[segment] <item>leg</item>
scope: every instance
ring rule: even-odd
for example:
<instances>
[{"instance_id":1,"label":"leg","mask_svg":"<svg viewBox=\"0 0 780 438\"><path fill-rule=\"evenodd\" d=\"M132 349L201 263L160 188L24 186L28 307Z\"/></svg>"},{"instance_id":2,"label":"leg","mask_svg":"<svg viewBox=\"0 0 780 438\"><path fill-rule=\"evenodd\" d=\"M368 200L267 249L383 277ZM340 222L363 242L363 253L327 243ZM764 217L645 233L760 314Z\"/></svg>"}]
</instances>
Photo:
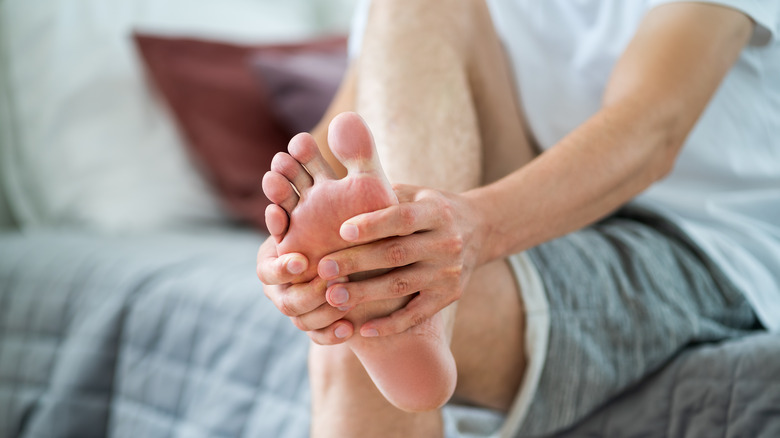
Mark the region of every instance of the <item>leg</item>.
<instances>
[{"instance_id":1,"label":"leg","mask_svg":"<svg viewBox=\"0 0 780 438\"><path fill-rule=\"evenodd\" d=\"M323 155L340 177L347 173L331 153L327 141L328 123L340 112L357 110L368 122L377 140L380 159L391 182L415 184L455 191L462 191L498 180L531 160L536 153L520 107L516 99L514 80L485 5L478 1L471 5L473 23L463 19L464 4L450 10L448 5L406 5L401 1L403 12L396 5L375 1L370 30L366 36L366 44L370 45L348 71L337 95L322 120L312 133ZM427 164L432 162L442 165L434 175ZM425 119L426 130L409 130L421 123ZM419 144L426 144L425 156L420 155ZM420 40L428 43L425 49L419 47ZM448 16L439 16L439 10L448 11ZM460 106L447 106L441 102L451 102ZM427 23L437 21L436 29ZM430 67L439 63L438 71ZM480 160L483 168L476 166Z\"/></svg>"},{"instance_id":2,"label":"leg","mask_svg":"<svg viewBox=\"0 0 780 438\"><path fill-rule=\"evenodd\" d=\"M456 316L452 344L452 350L458 369L458 380L454 399L464 404L486 407L507 412L518 392L525 367L525 313L516 279L507 262L502 259L477 268L459 304Z\"/></svg>"},{"instance_id":3,"label":"leg","mask_svg":"<svg viewBox=\"0 0 780 438\"><path fill-rule=\"evenodd\" d=\"M391 181L414 183L457 191L495 180L532 159L533 151L526 137L519 108L513 97L514 87L485 5L480 2L432 2L375 1L363 53L340 94L341 103L355 102L374 130L380 156ZM512 274L502 261L478 269L457 313L452 349L460 369L456 396L481 405L507 409L522 376L522 312ZM320 436L362 436L360 430L382 423L385 433L404 424L415 425L408 431L419 431L421 427L441 428L438 413L407 414L399 412L374 392L360 390L367 410L352 401L358 389L371 383L355 358L346 367L343 350L313 347L310 372L315 392L313 430ZM503 348L484 349L488 341ZM405 436L435 436L431 434L417 432ZM490 361L473 360L493 354ZM420 155L420 145L425 145L423 159ZM334 425L333 418L339 418L343 421ZM348 419L342 412L352 412Z\"/></svg>"},{"instance_id":4,"label":"leg","mask_svg":"<svg viewBox=\"0 0 780 438\"><path fill-rule=\"evenodd\" d=\"M375 1L372 6L370 22L356 70L356 101L358 112L365 117L375 136L381 161L390 181L424 186L459 192L496 180L530 161L534 154L529 142L509 68L486 6L483 1L445 2L440 1L408 2Z\"/></svg>"},{"instance_id":5,"label":"leg","mask_svg":"<svg viewBox=\"0 0 780 438\"><path fill-rule=\"evenodd\" d=\"M305 133L291 140L289 150L291 155L279 154L274 159L271 170L264 179L264 189L277 210L286 209L289 216L289 228L283 236L276 236L279 255L291 252L303 252L312 262L312 271L305 275L312 280L316 275L317 263L325 254L348 246L339 236L339 225L349 217L397 203L395 196L377 161L370 131L355 113L343 113L335 118L330 126L330 145L336 157L348 170L348 175L340 180L334 178L312 138ZM452 396L456 382L455 362L449 347L449 335L443 314L435 316L398 335L374 338L354 336L346 343L359 359L377 387L387 399L400 408L412 411L432 410L442 405ZM352 309L327 306L326 310L337 318L342 317L350 321L358 329L366 320L385 315L408 303L410 296L398 299L359 305ZM345 288L337 284L330 286L326 293L331 303L338 303L338 296L348 293Z\"/></svg>"},{"instance_id":6,"label":"leg","mask_svg":"<svg viewBox=\"0 0 780 438\"><path fill-rule=\"evenodd\" d=\"M524 315L515 280L507 264L501 260L479 268L474 274L458 309L451 348L459 369L455 399L463 403L508 411L518 390L525 365L523 337ZM392 406L378 390L353 352L346 345L328 346L312 345L310 352L310 376L312 387L312 436L316 438L325 437L434 437L443 435L441 415L439 411L407 413Z\"/></svg>"},{"instance_id":7,"label":"leg","mask_svg":"<svg viewBox=\"0 0 780 438\"><path fill-rule=\"evenodd\" d=\"M437 411L411 414L393 407L377 389L361 363L347 345L323 346L312 344L309 356L309 363L312 393L312 437L380 437L384 438L435 437L441 435L441 417Z\"/></svg>"}]
</instances>

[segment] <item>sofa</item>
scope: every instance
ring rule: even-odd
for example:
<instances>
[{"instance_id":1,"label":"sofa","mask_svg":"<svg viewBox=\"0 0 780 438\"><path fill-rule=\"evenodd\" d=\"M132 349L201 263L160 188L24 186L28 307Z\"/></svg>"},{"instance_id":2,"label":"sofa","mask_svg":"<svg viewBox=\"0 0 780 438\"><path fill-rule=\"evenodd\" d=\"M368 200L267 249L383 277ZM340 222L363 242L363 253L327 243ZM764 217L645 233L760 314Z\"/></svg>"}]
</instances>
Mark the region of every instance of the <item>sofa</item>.
<instances>
[{"instance_id":1,"label":"sofa","mask_svg":"<svg viewBox=\"0 0 780 438\"><path fill-rule=\"evenodd\" d=\"M259 62L257 54L270 47L317 49L317 57L348 31L353 0L69 0L0 0L0 437L249 437L294 438L309 436L309 392L306 369L308 341L265 297L255 274L255 253L266 235L255 206L263 202L252 189L254 171L258 190L263 168L245 171L249 176L237 179L229 165L213 166L227 154L229 137L219 137L218 148L203 154L203 135L191 129L214 121L193 110L200 100L177 106L165 90L141 42L153 37L175 47L226 48L247 58L247 72L265 68L270 55ZM780 436L780 335L758 332L742 339L690 346L661 369L570 429L552 434L558 437L776 437ZM507 437L503 413L451 404L443 410L447 437ZM264 139L298 129L295 106L281 114L279 97L267 91L262 100L271 110L247 117L249 125L269 123ZM273 151L263 150L258 159L261 164ZM293 76L285 69L281 83Z\"/></svg>"}]
</instances>

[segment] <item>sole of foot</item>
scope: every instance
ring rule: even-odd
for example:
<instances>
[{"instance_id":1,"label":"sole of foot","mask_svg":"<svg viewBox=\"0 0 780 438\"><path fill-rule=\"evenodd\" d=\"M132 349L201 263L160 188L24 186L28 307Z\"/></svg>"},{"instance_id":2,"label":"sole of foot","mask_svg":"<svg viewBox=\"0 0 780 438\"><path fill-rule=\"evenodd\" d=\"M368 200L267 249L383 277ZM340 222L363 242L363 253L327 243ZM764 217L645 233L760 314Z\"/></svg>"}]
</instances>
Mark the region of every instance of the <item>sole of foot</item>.
<instances>
[{"instance_id":1,"label":"sole of foot","mask_svg":"<svg viewBox=\"0 0 780 438\"><path fill-rule=\"evenodd\" d=\"M381 209L399 203L380 165L371 133L364 121L355 113L342 113L333 119L329 128L328 141L332 151L348 172L346 177L337 180L321 154L313 138L307 134L300 134L291 140L287 154L281 153L274 158L271 171L264 177L263 188L267 196L278 208L267 215L268 227L276 236L279 255L295 252L305 254L311 263L304 277L312 280L316 275L317 263L323 256L350 246L339 236L339 229L344 221L356 215ZM402 410L416 412L440 408L453 394L457 377L455 363L449 347L450 331L445 320L447 310L400 334L380 337L362 337L357 333L364 321L389 314L405 306L411 297L399 299L361 303L344 316L354 324L356 334L346 343L360 361L376 386L389 402Z\"/></svg>"}]
</instances>

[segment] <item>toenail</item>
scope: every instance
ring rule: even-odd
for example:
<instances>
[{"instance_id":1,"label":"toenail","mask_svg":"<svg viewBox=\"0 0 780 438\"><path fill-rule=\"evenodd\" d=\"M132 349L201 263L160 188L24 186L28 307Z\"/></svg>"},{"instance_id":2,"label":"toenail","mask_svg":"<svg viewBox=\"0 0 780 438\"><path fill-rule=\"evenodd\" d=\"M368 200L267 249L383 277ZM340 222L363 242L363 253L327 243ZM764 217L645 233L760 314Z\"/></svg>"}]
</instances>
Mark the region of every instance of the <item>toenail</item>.
<instances>
[{"instance_id":1,"label":"toenail","mask_svg":"<svg viewBox=\"0 0 780 438\"><path fill-rule=\"evenodd\" d=\"M345 304L349 300L349 296L348 292L345 288L341 286L337 286L331 291L330 295L332 303L336 305L340 305Z\"/></svg>"},{"instance_id":2,"label":"toenail","mask_svg":"<svg viewBox=\"0 0 780 438\"><path fill-rule=\"evenodd\" d=\"M337 277L339 272L339 268L337 263L332 260L326 260L321 263L321 274L326 278L330 278Z\"/></svg>"},{"instance_id":3,"label":"toenail","mask_svg":"<svg viewBox=\"0 0 780 438\"><path fill-rule=\"evenodd\" d=\"M334 333L337 338L342 339L346 338L350 333L350 331L348 327L344 325L340 325L335 329Z\"/></svg>"},{"instance_id":4,"label":"toenail","mask_svg":"<svg viewBox=\"0 0 780 438\"><path fill-rule=\"evenodd\" d=\"M341 228L340 234L344 240L349 241L356 241L358 238L358 230L357 226L350 224L344 224Z\"/></svg>"},{"instance_id":5,"label":"toenail","mask_svg":"<svg viewBox=\"0 0 780 438\"><path fill-rule=\"evenodd\" d=\"M295 259L293 259L288 262L287 267L288 272L295 275L300 274L305 270L305 265L301 260Z\"/></svg>"},{"instance_id":6,"label":"toenail","mask_svg":"<svg viewBox=\"0 0 780 438\"><path fill-rule=\"evenodd\" d=\"M377 330L375 329L366 329L361 331L361 335L364 337L375 337L379 336L379 334Z\"/></svg>"}]
</instances>

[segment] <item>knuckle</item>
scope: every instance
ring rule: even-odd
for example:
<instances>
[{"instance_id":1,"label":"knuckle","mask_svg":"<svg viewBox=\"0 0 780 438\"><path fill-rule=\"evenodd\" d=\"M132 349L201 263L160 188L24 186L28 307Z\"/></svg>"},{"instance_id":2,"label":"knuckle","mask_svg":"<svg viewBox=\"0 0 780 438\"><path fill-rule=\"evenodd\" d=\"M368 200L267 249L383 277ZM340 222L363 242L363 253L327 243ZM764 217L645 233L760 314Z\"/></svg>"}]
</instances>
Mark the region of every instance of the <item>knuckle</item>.
<instances>
[{"instance_id":1,"label":"knuckle","mask_svg":"<svg viewBox=\"0 0 780 438\"><path fill-rule=\"evenodd\" d=\"M278 306L279 310L286 316L291 317L299 316L295 309L290 299L286 297L282 297L279 301Z\"/></svg>"},{"instance_id":2,"label":"knuckle","mask_svg":"<svg viewBox=\"0 0 780 438\"><path fill-rule=\"evenodd\" d=\"M420 325L428 319L425 315L418 313L413 313L410 318L413 327L419 326Z\"/></svg>"},{"instance_id":3,"label":"knuckle","mask_svg":"<svg viewBox=\"0 0 780 438\"><path fill-rule=\"evenodd\" d=\"M352 273L356 272L359 268L356 260L352 255L347 257L343 257L338 259L333 259L336 261L339 268L340 272L347 273Z\"/></svg>"},{"instance_id":4,"label":"knuckle","mask_svg":"<svg viewBox=\"0 0 780 438\"><path fill-rule=\"evenodd\" d=\"M426 188L419 191L418 199L434 199L434 202L436 202L437 196L436 197L437 191L434 190L429 188Z\"/></svg>"},{"instance_id":5,"label":"knuckle","mask_svg":"<svg viewBox=\"0 0 780 438\"><path fill-rule=\"evenodd\" d=\"M463 265L461 264L457 264L446 268L445 273L446 276L455 279L460 279L463 273L464 269Z\"/></svg>"},{"instance_id":6,"label":"knuckle","mask_svg":"<svg viewBox=\"0 0 780 438\"><path fill-rule=\"evenodd\" d=\"M404 278L400 277L395 277L392 282L391 289L392 294L396 296L405 296L409 294L410 284L408 280Z\"/></svg>"},{"instance_id":7,"label":"knuckle","mask_svg":"<svg viewBox=\"0 0 780 438\"><path fill-rule=\"evenodd\" d=\"M416 218L416 213L412 207L405 205L399 206L399 217L401 224L405 227L409 228L413 226L415 222Z\"/></svg>"},{"instance_id":8,"label":"knuckle","mask_svg":"<svg viewBox=\"0 0 780 438\"><path fill-rule=\"evenodd\" d=\"M444 222L448 224L452 223L454 220L454 209L452 205L440 199L438 202L437 209Z\"/></svg>"},{"instance_id":9,"label":"knuckle","mask_svg":"<svg viewBox=\"0 0 780 438\"><path fill-rule=\"evenodd\" d=\"M390 244L385 254L386 256L386 261L395 267L404 265L407 258L407 250L401 243L395 242Z\"/></svg>"},{"instance_id":10,"label":"knuckle","mask_svg":"<svg viewBox=\"0 0 780 438\"><path fill-rule=\"evenodd\" d=\"M462 252L464 245L464 240L462 235L458 233L451 236L447 239L446 244L446 248L447 252L455 254L459 254Z\"/></svg>"}]
</instances>

